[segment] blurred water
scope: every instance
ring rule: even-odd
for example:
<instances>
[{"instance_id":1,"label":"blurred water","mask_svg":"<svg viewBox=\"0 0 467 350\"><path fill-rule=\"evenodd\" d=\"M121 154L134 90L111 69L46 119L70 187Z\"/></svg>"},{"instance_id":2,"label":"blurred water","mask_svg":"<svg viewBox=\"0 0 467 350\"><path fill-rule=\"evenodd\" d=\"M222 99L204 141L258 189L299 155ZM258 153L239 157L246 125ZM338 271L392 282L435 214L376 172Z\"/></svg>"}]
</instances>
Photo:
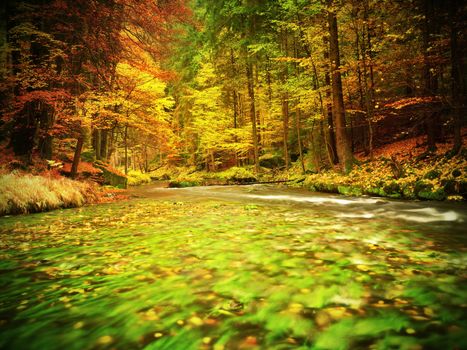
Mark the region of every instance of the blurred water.
<instances>
[{"instance_id":1,"label":"blurred water","mask_svg":"<svg viewBox=\"0 0 467 350\"><path fill-rule=\"evenodd\" d=\"M139 197L158 198L178 200L188 200L221 199L231 201L238 201L250 204L259 203L282 204L289 204L293 207L297 207L324 210L329 214L334 212L335 216L341 218L363 218L367 219L380 218L396 219L416 223L447 223L449 227L459 230L466 230L465 224L467 219L467 203L450 203L444 202L395 200L376 197L351 197L321 193L314 193L301 189L281 187L276 187L272 185L228 186L206 186L183 188L161 188L154 185L149 185L129 191L134 195Z\"/></svg>"}]
</instances>

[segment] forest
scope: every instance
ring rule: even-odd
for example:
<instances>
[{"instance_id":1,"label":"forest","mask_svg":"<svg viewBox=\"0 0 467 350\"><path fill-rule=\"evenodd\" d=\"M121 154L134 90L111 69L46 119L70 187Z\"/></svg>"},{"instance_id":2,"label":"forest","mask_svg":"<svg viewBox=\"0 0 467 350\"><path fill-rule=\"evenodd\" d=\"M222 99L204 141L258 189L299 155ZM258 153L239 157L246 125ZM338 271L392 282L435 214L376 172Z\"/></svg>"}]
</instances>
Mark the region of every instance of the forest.
<instances>
[{"instance_id":1,"label":"forest","mask_svg":"<svg viewBox=\"0 0 467 350\"><path fill-rule=\"evenodd\" d=\"M467 125L467 4L461 0L3 0L0 7L0 349L49 350L73 349L218 350L364 350L466 349L467 251L465 232L467 217Z\"/></svg>"},{"instance_id":2,"label":"forest","mask_svg":"<svg viewBox=\"0 0 467 350\"><path fill-rule=\"evenodd\" d=\"M184 184L197 183L217 172L233 169L229 174L241 179L288 179L316 173L323 179L337 174L364 173L363 165L370 161L368 169L385 168L377 177L391 179L378 186L395 187L395 191L378 189L372 192L404 197L404 186L399 180L412 177L405 198L418 198L414 187L420 188L428 199L465 195L465 174L459 177L466 156L462 153L466 102L465 38L466 8L461 1L412 0L408 1L319 1L297 0L265 1L154 1L137 3L122 1L8 1L3 5L1 105L2 167L6 173L16 170L37 173L51 168L68 177L93 180L114 184L108 179L130 174L130 184L158 179L177 178ZM314 178L308 185L322 190L327 187ZM361 179L356 193L368 192ZM428 172L428 180L439 179L437 183L420 183ZM112 173L103 180L102 171Z\"/></svg>"}]
</instances>

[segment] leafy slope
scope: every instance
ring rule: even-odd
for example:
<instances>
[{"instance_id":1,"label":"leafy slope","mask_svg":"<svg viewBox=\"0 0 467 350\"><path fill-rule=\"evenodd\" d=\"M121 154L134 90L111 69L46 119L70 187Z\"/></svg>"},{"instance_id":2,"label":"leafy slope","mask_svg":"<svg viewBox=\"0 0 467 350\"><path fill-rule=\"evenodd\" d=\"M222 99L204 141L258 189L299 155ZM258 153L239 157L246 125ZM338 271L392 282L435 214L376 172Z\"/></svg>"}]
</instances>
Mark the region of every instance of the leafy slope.
<instances>
[{"instance_id":1,"label":"leafy slope","mask_svg":"<svg viewBox=\"0 0 467 350\"><path fill-rule=\"evenodd\" d=\"M428 239L416 228L398 222L358 219L338 219L324 212L281 206L248 205L211 201L196 203L140 200L135 201L12 218L3 218L0 222L1 260L0 347L7 349L242 349L367 349L370 345L375 349L463 348L467 345L463 337L467 328L465 313L467 294L465 280L466 248Z\"/></svg>"}]
</instances>

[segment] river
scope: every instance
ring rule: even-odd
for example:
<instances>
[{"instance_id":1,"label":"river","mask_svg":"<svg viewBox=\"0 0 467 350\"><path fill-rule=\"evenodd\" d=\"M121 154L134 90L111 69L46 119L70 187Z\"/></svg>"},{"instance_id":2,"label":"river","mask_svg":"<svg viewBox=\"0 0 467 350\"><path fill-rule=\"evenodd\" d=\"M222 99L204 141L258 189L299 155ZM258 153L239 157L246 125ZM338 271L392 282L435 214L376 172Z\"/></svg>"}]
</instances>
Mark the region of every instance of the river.
<instances>
[{"instance_id":1,"label":"river","mask_svg":"<svg viewBox=\"0 0 467 350\"><path fill-rule=\"evenodd\" d=\"M245 204L254 203L272 205L285 205L293 209L300 209L324 212L338 219L350 219L354 218L373 219L388 219L388 225L391 221L404 222L410 225L417 224L420 230L442 236L449 235L447 240L460 241L467 240L467 204L463 202L459 203L453 202L395 200L377 197L348 197L323 193L315 193L302 189L271 185L219 186L206 186L182 188L165 188L157 184L132 188L128 193L137 198L144 198L186 201L216 200L240 202Z\"/></svg>"},{"instance_id":2,"label":"river","mask_svg":"<svg viewBox=\"0 0 467 350\"><path fill-rule=\"evenodd\" d=\"M131 200L39 214L0 218L0 289L0 349L213 349L329 349L467 349L466 334L467 285L466 205L462 203L412 202L368 197L353 198L266 185L197 187L180 189L161 188L158 184L129 189Z\"/></svg>"}]
</instances>

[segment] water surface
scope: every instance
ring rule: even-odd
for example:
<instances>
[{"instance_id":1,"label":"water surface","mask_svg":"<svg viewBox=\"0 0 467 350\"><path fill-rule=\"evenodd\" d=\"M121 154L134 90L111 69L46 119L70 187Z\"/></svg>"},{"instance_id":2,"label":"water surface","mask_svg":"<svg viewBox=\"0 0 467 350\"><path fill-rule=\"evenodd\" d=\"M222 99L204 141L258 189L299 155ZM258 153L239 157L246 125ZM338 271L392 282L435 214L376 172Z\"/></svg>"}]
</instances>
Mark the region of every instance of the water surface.
<instances>
[{"instance_id":1,"label":"water surface","mask_svg":"<svg viewBox=\"0 0 467 350\"><path fill-rule=\"evenodd\" d=\"M378 198L355 198L311 193L300 190L257 185L253 186L226 186L168 189L146 186L131 191L136 198L125 202L0 219L1 272L0 327L0 348L11 349L362 349L465 349L467 291L466 280L466 208L464 204L395 201Z\"/></svg>"}]
</instances>

